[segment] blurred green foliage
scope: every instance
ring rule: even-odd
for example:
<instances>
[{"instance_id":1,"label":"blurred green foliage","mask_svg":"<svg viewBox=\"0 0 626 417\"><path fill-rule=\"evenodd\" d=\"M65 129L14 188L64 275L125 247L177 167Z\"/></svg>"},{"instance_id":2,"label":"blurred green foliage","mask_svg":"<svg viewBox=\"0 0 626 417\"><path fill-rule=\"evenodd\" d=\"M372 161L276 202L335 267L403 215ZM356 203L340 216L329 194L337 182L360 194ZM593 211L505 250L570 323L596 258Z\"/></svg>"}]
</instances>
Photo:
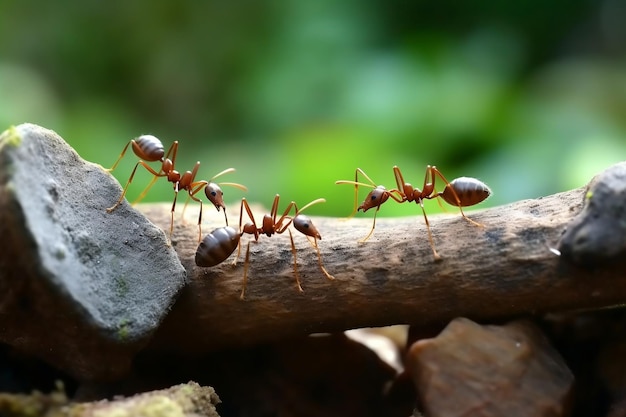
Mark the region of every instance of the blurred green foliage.
<instances>
[{"instance_id":1,"label":"blurred green foliage","mask_svg":"<svg viewBox=\"0 0 626 417\"><path fill-rule=\"evenodd\" d=\"M333 181L354 178L355 168L361 167L378 183L393 187L392 165L400 165L406 179L421 188L426 164L436 164L447 177L474 176L487 182L495 194L483 207L539 196L583 185L592 175L626 155L626 9L619 0L557 0L552 2L446 1L241 1L120 2L62 0L56 2L0 1L0 127L30 121L58 131L83 157L109 168L129 139L143 133L155 134L167 147L175 140L181 141L176 167L183 172L201 160L200 178L205 179L232 165L238 172L218 179L248 185L247 199L269 206L276 192L301 204L325 196L328 204L311 207L310 213L345 217L353 208L353 188ZM160 180L145 200L169 201L172 197L171 185ZM414 215L418 208L388 203L380 215ZM136 159L130 152L114 174L124 184ZM128 196L131 201L149 181L150 175L140 171ZM237 202L245 194L233 188L224 188L227 202ZM429 212L440 211L437 203L427 202Z\"/></svg>"}]
</instances>

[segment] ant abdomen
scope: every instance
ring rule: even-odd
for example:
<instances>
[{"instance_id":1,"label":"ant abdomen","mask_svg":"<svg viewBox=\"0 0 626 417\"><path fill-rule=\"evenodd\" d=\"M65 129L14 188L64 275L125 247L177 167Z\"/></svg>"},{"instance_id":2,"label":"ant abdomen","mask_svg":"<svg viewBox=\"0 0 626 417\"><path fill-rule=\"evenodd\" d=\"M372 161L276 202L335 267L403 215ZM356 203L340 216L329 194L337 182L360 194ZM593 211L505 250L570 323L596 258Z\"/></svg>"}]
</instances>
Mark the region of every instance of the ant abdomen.
<instances>
[{"instance_id":1,"label":"ant abdomen","mask_svg":"<svg viewBox=\"0 0 626 417\"><path fill-rule=\"evenodd\" d=\"M229 226L225 226L216 229L205 236L198 246L195 256L195 262L197 266L206 267L214 266L226 260L232 254L239 244L241 234L233 228Z\"/></svg>"},{"instance_id":2,"label":"ant abdomen","mask_svg":"<svg viewBox=\"0 0 626 417\"><path fill-rule=\"evenodd\" d=\"M159 139L152 135L141 135L132 141L133 150L136 155L140 158L150 162L159 161L163 159L165 152L162 142Z\"/></svg>"},{"instance_id":3,"label":"ant abdomen","mask_svg":"<svg viewBox=\"0 0 626 417\"><path fill-rule=\"evenodd\" d=\"M470 177L460 177L451 181L439 195L450 205L463 207L475 205L490 197L491 191L488 186L478 179ZM457 196L460 204L457 201Z\"/></svg>"}]
</instances>

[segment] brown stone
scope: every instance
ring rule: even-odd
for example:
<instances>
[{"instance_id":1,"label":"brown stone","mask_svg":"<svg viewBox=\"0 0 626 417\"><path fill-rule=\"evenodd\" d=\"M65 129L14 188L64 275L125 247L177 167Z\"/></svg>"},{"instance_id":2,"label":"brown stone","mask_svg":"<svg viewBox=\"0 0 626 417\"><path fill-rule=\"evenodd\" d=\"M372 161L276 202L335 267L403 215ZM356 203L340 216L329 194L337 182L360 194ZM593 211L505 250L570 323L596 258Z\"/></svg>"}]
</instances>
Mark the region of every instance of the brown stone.
<instances>
[{"instance_id":1,"label":"brown stone","mask_svg":"<svg viewBox=\"0 0 626 417\"><path fill-rule=\"evenodd\" d=\"M412 376L423 413L430 417L475 416L512 417L567 416L574 377L559 355L535 326L525 321L516 321L504 326L482 326L462 317L451 322L438 337L415 342L409 350L407 367Z\"/></svg>"}]
</instances>

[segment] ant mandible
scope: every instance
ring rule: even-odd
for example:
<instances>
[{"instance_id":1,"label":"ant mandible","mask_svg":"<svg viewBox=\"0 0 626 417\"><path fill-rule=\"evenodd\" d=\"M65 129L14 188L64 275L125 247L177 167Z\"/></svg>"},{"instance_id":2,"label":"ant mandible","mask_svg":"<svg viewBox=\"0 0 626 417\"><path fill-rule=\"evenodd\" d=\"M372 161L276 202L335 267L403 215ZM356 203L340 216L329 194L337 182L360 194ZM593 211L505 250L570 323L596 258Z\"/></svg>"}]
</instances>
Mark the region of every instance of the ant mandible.
<instances>
[{"instance_id":1,"label":"ant mandible","mask_svg":"<svg viewBox=\"0 0 626 417\"><path fill-rule=\"evenodd\" d=\"M370 238L375 228L376 216L381 207L390 197L399 203L415 201L420 206L424 216L429 241L435 260L441 259L435 248L429 222L423 204L423 199L434 199L440 197L449 204L459 207L461 214L467 221L480 227L484 226L468 217L463 213L463 207L474 205L484 201L491 193L489 187L478 179L467 177L461 177L449 182L435 166L427 165L424 182L422 190L414 187L409 183L405 182L399 167L395 166L393 168L397 188L390 190L381 185L377 186L365 172L359 168L355 171L355 181L343 180L336 181L336 184L350 184L355 186L355 202L353 211L350 216L361 210L365 212L371 208L376 208L372 228L366 237L362 238L359 242L364 242ZM373 188L362 204L358 206L358 186L363 186ZM437 192L435 185L436 177L440 178L446 185L442 192ZM369 183L359 182L359 173L367 179Z\"/></svg>"},{"instance_id":2,"label":"ant mandible","mask_svg":"<svg viewBox=\"0 0 626 417\"><path fill-rule=\"evenodd\" d=\"M219 185L212 182L215 178L227 173L234 172L234 168L229 168L217 174L208 181L204 180L194 181L200 165L199 160L195 165L192 171L187 171L181 175L175 168L175 164L178 148L178 141L173 142L166 154L160 140L152 135L142 135L127 143L114 165L108 171L113 171L125 154L130 144L133 151L140 159L136 164L126 184L120 197L115 204L107 209L109 213L116 209L122 202L129 186L133 179L137 169L141 165L154 176L152 180L133 203L140 201L147 193L159 177L166 177L173 185L175 194L171 212L171 221L169 234L170 239L173 231L174 215L178 192L182 190L188 192L188 197L201 204L198 222L199 235L197 241L201 241L202 200L194 196L203 188L207 197L219 212L223 208L226 224L228 225L225 205L223 199L223 193ZM161 168L157 172L144 161L152 162L161 161ZM221 183L225 185L229 185L247 191L246 187L240 184L232 183Z\"/></svg>"},{"instance_id":3,"label":"ant mandible","mask_svg":"<svg viewBox=\"0 0 626 417\"><path fill-rule=\"evenodd\" d=\"M243 234L250 234L254 236L254 242L258 241L259 236L263 234L270 237L274 234L282 234L286 229L289 233L292 253L294 260L294 275L298 291L303 293L297 266L297 252L289 226L292 222L294 227L308 238L314 238L311 244L316 250L320 269L327 279L334 280L333 276L329 274L323 264L317 240L321 240L321 235L308 216L300 214L307 208L314 204L325 202L323 198L317 199L298 209L296 203L291 201L281 216L277 219L278 213L279 195L276 194L270 214L264 214L261 227L257 226L253 213L246 199L242 199L240 210L239 233L231 227L224 227L216 229L206 236L199 245L195 257L196 265L204 267L217 265L226 259L238 248L237 255L233 262L233 266L237 263L241 250L240 239ZM244 300L248 274L250 250L250 240L247 245L244 267L244 274L240 298ZM243 215L244 209L251 222L243 225ZM295 209L295 213L292 218L290 212Z\"/></svg>"}]
</instances>

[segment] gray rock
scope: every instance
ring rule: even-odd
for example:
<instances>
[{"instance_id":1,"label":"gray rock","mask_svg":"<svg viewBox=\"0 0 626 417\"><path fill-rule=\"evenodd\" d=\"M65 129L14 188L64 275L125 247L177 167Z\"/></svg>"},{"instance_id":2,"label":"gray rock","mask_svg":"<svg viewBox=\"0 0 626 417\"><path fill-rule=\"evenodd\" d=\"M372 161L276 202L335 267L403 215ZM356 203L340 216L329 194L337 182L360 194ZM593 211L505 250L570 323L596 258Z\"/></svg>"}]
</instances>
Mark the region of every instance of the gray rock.
<instances>
[{"instance_id":1,"label":"gray rock","mask_svg":"<svg viewBox=\"0 0 626 417\"><path fill-rule=\"evenodd\" d=\"M168 246L165 234L125 202L110 214L105 211L119 198L121 187L113 177L100 166L82 160L77 153L54 132L31 124L22 124L0 134L0 233L3 243L0 253L0 340L26 353L33 354L80 380L109 380L121 377L128 372L134 354L144 345L166 315L186 280L185 272L173 249Z\"/></svg>"},{"instance_id":2,"label":"gray rock","mask_svg":"<svg viewBox=\"0 0 626 417\"><path fill-rule=\"evenodd\" d=\"M568 226L560 241L558 249L563 257L577 263L591 266L596 264L602 265L611 260L621 261L626 251L626 162L621 162L610 167L593 178L588 187L585 197L585 204L582 211Z\"/></svg>"}]
</instances>

